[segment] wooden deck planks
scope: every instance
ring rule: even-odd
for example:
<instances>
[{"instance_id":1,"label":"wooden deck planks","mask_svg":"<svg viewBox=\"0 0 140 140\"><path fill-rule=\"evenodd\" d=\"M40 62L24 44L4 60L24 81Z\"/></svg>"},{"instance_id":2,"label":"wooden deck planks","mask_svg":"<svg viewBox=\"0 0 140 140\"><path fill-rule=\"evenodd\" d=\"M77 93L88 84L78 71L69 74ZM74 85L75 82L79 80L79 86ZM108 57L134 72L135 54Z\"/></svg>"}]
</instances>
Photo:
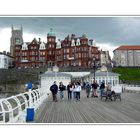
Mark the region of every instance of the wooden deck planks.
<instances>
[{"instance_id":1,"label":"wooden deck planks","mask_svg":"<svg viewBox=\"0 0 140 140\"><path fill-rule=\"evenodd\" d=\"M122 96L122 101L117 100L116 102L112 101L102 101L98 98L91 98L87 99L86 96L85 91L81 91L81 99L78 103L74 100L68 101L67 98L67 93L65 93L65 100L63 101L58 100L58 102L52 102L50 98L46 100L38 110L37 110L35 119L35 123L140 123L140 94L136 93L123 93ZM59 95L58 93L58 97L59 99Z\"/></svg>"}]
</instances>

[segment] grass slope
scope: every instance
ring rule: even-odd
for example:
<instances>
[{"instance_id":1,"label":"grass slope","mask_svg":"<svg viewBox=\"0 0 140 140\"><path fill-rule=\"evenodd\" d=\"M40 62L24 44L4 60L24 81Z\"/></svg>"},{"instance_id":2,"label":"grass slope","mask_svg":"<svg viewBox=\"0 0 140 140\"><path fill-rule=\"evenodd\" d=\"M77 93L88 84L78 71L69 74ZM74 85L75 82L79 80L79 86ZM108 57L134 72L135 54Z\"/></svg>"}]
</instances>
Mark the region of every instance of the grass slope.
<instances>
[{"instance_id":1,"label":"grass slope","mask_svg":"<svg viewBox=\"0 0 140 140\"><path fill-rule=\"evenodd\" d=\"M126 68L121 67L117 68L114 68L113 71L114 72L121 74L120 78L122 81L123 82L135 84L140 84L140 68Z\"/></svg>"}]
</instances>

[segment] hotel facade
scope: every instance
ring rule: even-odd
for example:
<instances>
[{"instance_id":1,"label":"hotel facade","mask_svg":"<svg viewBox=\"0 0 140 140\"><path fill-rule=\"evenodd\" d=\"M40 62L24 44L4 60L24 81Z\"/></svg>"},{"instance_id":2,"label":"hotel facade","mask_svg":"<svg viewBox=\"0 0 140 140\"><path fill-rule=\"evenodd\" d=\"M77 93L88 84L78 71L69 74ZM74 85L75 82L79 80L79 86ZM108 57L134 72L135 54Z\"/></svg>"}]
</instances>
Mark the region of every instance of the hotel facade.
<instances>
[{"instance_id":1,"label":"hotel facade","mask_svg":"<svg viewBox=\"0 0 140 140\"><path fill-rule=\"evenodd\" d=\"M95 40L87 38L86 34L83 34L83 35L79 37L74 34L73 34L66 36L63 40L57 39L56 41L56 36L52 29L50 29L50 31L47 35L46 42L41 41L40 37L39 39L34 38L31 42L24 42L22 37L23 33L23 29L14 29L12 26L11 46L10 48L12 56L15 58L16 67L26 68L35 67L43 67L48 66L46 67L51 67L55 65L61 68L62 67L72 67L89 68L93 68L96 63L96 67L101 65L101 58L102 50L98 50L100 49L96 46Z\"/></svg>"}]
</instances>

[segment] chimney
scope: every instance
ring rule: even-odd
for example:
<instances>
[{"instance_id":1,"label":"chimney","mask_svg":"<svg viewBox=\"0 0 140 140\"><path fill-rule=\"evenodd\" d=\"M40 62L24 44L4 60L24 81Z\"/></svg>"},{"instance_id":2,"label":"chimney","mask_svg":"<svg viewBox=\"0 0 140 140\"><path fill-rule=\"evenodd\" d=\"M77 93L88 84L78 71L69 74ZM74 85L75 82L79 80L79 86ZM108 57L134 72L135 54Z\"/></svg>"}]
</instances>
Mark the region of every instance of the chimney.
<instances>
[{"instance_id":1,"label":"chimney","mask_svg":"<svg viewBox=\"0 0 140 140\"><path fill-rule=\"evenodd\" d=\"M41 43L41 38L39 38L39 43Z\"/></svg>"},{"instance_id":2,"label":"chimney","mask_svg":"<svg viewBox=\"0 0 140 140\"><path fill-rule=\"evenodd\" d=\"M7 52L8 57L10 54L10 52Z\"/></svg>"},{"instance_id":3,"label":"chimney","mask_svg":"<svg viewBox=\"0 0 140 140\"><path fill-rule=\"evenodd\" d=\"M3 51L3 54L6 54L6 51Z\"/></svg>"},{"instance_id":4,"label":"chimney","mask_svg":"<svg viewBox=\"0 0 140 140\"><path fill-rule=\"evenodd\" d=\"M89 41L89 45L92 46L93 46L93 40L91 38Z\"/></svg>"}]
</instances>

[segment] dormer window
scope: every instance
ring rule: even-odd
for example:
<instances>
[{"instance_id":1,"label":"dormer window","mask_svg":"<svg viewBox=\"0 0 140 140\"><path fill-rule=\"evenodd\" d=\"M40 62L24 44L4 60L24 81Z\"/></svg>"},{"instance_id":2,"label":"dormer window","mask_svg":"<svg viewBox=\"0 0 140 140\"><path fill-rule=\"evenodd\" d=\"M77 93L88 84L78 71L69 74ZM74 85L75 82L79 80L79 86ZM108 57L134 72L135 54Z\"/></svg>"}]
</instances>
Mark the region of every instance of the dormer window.
<instances>
[{"instance_id":1,"label":"dormer window","mask_svg":"<svg viewBox=\"0 0 140 140\"><path fill-rule=\"evenodd\" d=\"M76 40L72 39L71 44L71 46L75 46L75 41Z\"/></svg>"},{"instance_id":2,"label":"dormer window","mask_svg":"<svg viewBox=\"0 0 140 140\"><path fill-rule=\"evenodd\" d=\"M39 50L40 49L41 50L45 50L45 44L42 42L41 42Z\"/></svg>"},{"instance_id":3,"label":"dormer window","mask_svg":"<svg viewBox=\"0 0 140 140\"><path fill-rule=\"evenodd\" d=\"M78 38L76 42L76 45L79 46L80 44L80 39Z\"/></svg>"}]
</instances>

